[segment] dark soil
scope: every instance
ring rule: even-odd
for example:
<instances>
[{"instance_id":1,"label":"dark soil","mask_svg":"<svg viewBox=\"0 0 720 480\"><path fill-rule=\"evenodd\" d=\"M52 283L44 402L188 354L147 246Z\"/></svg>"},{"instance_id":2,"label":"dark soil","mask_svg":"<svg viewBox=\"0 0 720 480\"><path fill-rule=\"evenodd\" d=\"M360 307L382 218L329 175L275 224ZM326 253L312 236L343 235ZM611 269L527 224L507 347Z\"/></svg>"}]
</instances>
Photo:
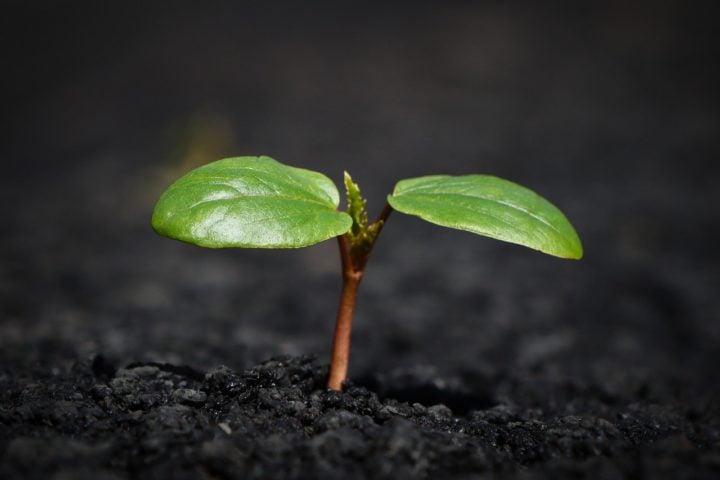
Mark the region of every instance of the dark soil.
<instances>
[{"instance_id":1,"label":"dark soil","mask_svg":"<svg viewBox=\"0 0 720 480\"><path fill-rule=\"evenodd\" d=\"M310 9L305 2L171 2L73 2L9 2L0 18L4 80L0 129L0 469L1 479L491 478L720 479L720 161L716 16L700 2L567 4L549 9L536 2L337 2ZM338 182L344 168L360 183L374 213L397 179L435 173L492 173L530 186L561 207L579 230L587 256L580 262L561 261L522 248L436 227L403 215L392 215L368 264L355 320L349 385L343 394L326 391L324 383L339 285L339 262L334 242L294 251L221 251L196 248L156 236L148 226L153 204L170 181L200 163L240 154L268 154L286 163L325 172Z\"/></svg>"},{"instance_id":2,"label":"dark soil","mask_svg":"<svg viewBox=\"0 0 720 480\"><path fill-rule=\"evenodd\" d=\"M207 372L166 364L141 362L117 370L99 356L91 362L79 362L69 369L44 378L2 379L2 421L4 459L0 472L3 478L386 478L714 478L720 470L718 401L703 397L689 404L667 394L660 398L647 398L648 393L626 395L608 392L601 386L545 383L540 375L521 379L497 378L464 382L466 391L503 390L512 401L490 401L491 405L475 409L467 394L442 385L437 377L409 374L394 378L392 390L423 398L447 399L465 412L461 416L444 404L410 403L384 398L362 386L349 385L342 394L323 388L327 369L306 357L277 358L240 373L222 365ZM527 388L540 380L542 388Z\"/></svg>"}]
</instances>

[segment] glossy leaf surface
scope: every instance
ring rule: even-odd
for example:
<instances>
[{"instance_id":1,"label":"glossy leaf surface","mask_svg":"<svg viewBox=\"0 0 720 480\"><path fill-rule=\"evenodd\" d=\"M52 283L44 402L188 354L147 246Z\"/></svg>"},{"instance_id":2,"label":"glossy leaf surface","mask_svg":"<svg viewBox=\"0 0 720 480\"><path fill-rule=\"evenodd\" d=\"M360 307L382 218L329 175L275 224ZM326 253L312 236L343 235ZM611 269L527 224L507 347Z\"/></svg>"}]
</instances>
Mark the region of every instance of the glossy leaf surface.
<instances>
[{"instance_id":1,"label":"glossy leaf surface","mask_svg":"<svg viewBox=\"0 0 720 480\"><path fill-rule=\"evenodd\" d=\"M397 184L392 195L388 196L388 203L399 212L420 217L425 220L439 225L468 231L496 239L521 245L558 257L578 259L583 255L582 245L574 229L562 212L548 201L529 189L498 177L483 175L450 176L437 175L403 180Z\"/></svg>"},{"instance_id":2,"label":"glossy leaf surface","mask_svg":"<svg viewBox=\"0 0 720 480\"><path fill-rule=\"evenodd\" d=\"M193 170L171 185L164 193L156 205L152 220L153 228L161 235L204 247L295 248L311 245L347 232L353 222L348 214L338 211L339 193L331 180L320 173L284 165L268 157L237 157L216 161Z\"/></svg>"}]
</instances>

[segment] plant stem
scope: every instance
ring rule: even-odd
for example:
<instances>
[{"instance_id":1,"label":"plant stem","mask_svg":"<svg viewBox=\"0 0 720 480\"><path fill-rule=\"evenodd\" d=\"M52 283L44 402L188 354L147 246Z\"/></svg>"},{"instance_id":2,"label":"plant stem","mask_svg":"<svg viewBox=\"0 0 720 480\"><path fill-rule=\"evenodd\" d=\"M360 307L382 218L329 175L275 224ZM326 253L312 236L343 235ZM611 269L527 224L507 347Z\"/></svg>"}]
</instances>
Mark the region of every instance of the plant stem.
<instances>
[{"instance_id":1,"label":"plant stem","mask_svg":"<svg viewBox=\"0 0 720 480\"><path fill-rule=\"evenodd\" d=\"M392 207L388 204L387 203L379 215L376 219L374 223L377 224L377 223L382 222L381 227L380 225L380 230L378 230L378 236L380 232L380 231L384 225L393 210Z\"/></svg>"},{"instance_id":2,"label":"plant stem","mask_svg":"<svg viewBox=\"0 0 720 480\"><path fill-rule=\"evenodd\" d=\"M343 269L342 276L343 282L333 341L330 369L328 381L328 388L335 390L341 390L342 384L347 377L349 358L351 329L358 288L364 272L363 270L355 271L350 253L349 243L345 235L338 236Z\"/></svg>"},{"instance_id":3,"label":"plant stem","mask_svg":"<svg viewBox=\"0 0 720 480\"><path fill-rule=\"evenodd\" d=\"M342 288L333 341L330 369L327 387L339 391L347 377L349 358L351 331L358 288L363 277L366 263L375 241L362 252L353 251L349 235L341 235L337 237L340 251L342 270ZM387 204L376 221L379 225L375 238L376 238L393 209Z\"/></svg>"}]
</instances>

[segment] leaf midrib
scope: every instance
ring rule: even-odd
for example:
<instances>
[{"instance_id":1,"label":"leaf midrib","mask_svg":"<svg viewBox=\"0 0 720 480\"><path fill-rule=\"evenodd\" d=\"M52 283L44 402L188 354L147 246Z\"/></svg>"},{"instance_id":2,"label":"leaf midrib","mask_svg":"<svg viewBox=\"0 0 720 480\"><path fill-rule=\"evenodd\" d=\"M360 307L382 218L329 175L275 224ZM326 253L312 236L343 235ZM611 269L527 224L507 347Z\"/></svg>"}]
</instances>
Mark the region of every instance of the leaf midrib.
<instances>
[{"instance_id":1,"label":"leaf midrib","mask_svg":"<svg viewBox=\"0 0 720 480\"><path fill-rule=\"evenodd\" d=\"M221 181L217 183L213 182L211 183L203 181L189 181L175 187L176 188L182 188L192 184L214 185L226 187L235 191L237 196L232 199L245 198L251 199L254 198L268 198L292 200L304 203L318 205L332 211L337 211L337 207L329 207L328 203L324 203L318 200L313 200L303 197L297 197L288 195L284 193L277 192L262 194L248 194L241 191L232 185ZM191 208L201 203L210 202L220 200L229 200L229 198L223 199L213 199L209 200L203 199L186 208Z\"/></svg>"},{"instance_id":2,"label":"leaf midrib","mask_svg":"<svg viewBox=\"0 0 720 480\"><path fill-rule=\"evenodd\" d=\"M566 234L560 230L546 219L526 209L512 203L489 198L478 195L473 195L457 193L419 193L414 193L403 194L395 196L398 198L405 196L406 198L416 196L429 200L434 203L440 203L436 200L431 198L436 196L457 197L482 200L491 203L502 205L520 212L548 227L563 237ZM487 215L490 216L497 218L492 215ZM468 207L462 207L468 209Z\"/></svg>"},{"instance_id":3,"label":"leaf midrib","mask_svg":"<svg viewBox=\"0 0 720 480\"><path fill-rule=\"evenodd\" d=\"M249 225L262 223L267 221L271 219L277 221L298 217L306 216L311 217L317 217L325 212L315 210L310 212L279 216L274 217L270 216L257 219L250 221L244 220L242 225ZM232 212L227 212L226 210L223 214L221 219L212 223L211 225L216 225L216 224L224 222L228 216L230 216ZM344 213L342 212L329 212L332 213ZM219 202L223 200L212 200Z\"/></svg>"},{"instance_id":4,"label":"leaf midrib","mask_svg":"<svg viewBox=\"0 0 720 480\"><path fill-rule=\"evenodd\" d=\"M459 194L450 194L446 193L440 194L436 193L432 194L428 193L414 193L405 195L395 195L396 199L404 197L411 200L413 196L420 197L425 201L437 204L442 202L431 197L441 196L471 198L472 199L478 199L492 203L496 203L516 210L526 215L530 218L548 227L559 236L565 247L569 250L574 250L563 232L559 230L554 226L543 219L534 215L530 215L526 210L518 208L512 205L478 196ZM481 214L492 218L497 221L507 226L513 230L522 232L517 226L491 213L483 212ZM477 214L479 213L471 207L463 205L454 205L453 208L459 208Z\"/></svg>"}]
</instances>

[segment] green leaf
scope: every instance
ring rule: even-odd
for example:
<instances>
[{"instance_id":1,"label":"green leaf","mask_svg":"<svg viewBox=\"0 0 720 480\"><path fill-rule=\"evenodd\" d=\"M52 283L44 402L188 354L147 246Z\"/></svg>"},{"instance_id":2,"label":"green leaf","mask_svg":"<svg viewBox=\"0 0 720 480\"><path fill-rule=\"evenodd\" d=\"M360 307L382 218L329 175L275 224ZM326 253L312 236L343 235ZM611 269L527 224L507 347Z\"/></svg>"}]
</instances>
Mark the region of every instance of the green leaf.
<instances>
[{"instance_id":1,"label":"green leaf","mask_svg":"<svg viewBox=\"0 0 720 480\"><path fill-rule=\"evenodd\" d=\"M398 181L392 195L388 196L388 203L399 212L420 217L425 220L439 225L468 231L500 240L525 246L554 256L579 260L583 254L582 245L574 229L562 212L548 201L529 189L509 181L494 176L480 175L453 176L436 175Z\"/></svg>"},{"instance_id":2,"label":"green leaf","mask_svg":"<svg viewBox=\"0 0 720 480\"><path fill-rule=\"evenodd\" d=\"M284 165L267 156L230 158L213 162L191 171L177 181L164 192L157 204L152 219L152 226L161 235L204 247L293 248L308 246L345 233L351 228L352 220L348 214L338 211L339 193L331 180L320 173Z\"/></svg>"}]
</instances>

